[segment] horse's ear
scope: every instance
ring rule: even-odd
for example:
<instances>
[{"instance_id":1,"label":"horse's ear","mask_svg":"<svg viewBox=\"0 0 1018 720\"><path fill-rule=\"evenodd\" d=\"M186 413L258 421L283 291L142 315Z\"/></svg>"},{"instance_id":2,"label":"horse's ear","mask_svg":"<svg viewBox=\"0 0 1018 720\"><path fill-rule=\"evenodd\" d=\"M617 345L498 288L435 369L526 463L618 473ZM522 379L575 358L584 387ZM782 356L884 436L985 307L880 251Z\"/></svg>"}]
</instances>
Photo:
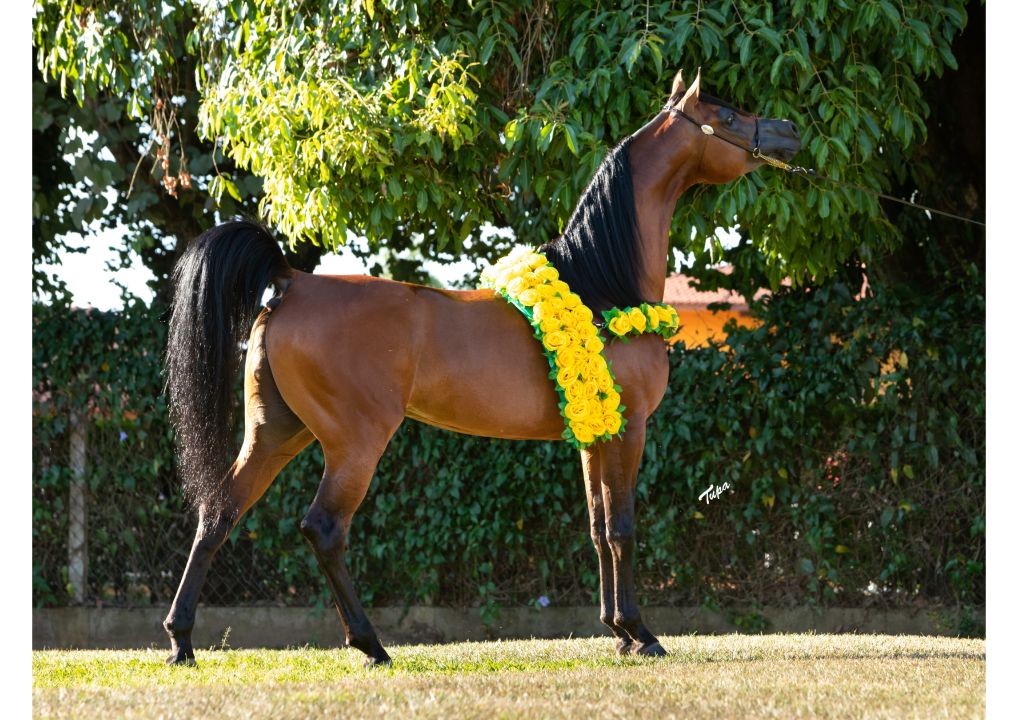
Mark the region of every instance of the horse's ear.
<instances>
[{"instance_id":1,"label":"horse's ear","mask_svg":"<svg viewBox=\"0 0 1018 720\"><path fill-rule=\"evenodd\" d=\"M674 77L671 91L670 98L674 99L679 98L686 92L686 86L682 76L682 70L680 69Z\"/></svg>"},{"instance_id":2,"label":"horse's ear","mask_svg":"<svg viewBox=\"0 0 1018 720\"><path fill-rule=\"evenodd\" d=\"M682 102L684 107L690 102L694 105L699 102L700 94L700 88L701 72L699 67L696 76L689 88L685 92Z\"/></svg>"}]
</instances>

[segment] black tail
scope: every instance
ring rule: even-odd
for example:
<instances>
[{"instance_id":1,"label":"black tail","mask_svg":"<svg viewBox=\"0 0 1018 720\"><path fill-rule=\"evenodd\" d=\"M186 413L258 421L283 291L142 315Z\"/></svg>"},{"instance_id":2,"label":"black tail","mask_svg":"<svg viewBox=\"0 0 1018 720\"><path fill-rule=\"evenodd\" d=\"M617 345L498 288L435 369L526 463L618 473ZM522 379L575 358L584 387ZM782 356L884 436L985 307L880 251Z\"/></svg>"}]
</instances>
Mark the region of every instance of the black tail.
<instances>
[{"instance_id":1,"label":"black tail","mask_svg":"<svg viewBox=\"0 0 1018 720\"><path fill-rule=\"evenodd\" d=\"M225 223L206 231L189 246L174 268L174 295L165 364L170 413L179 451L179 470L187 497L193 504L224 499L224 478L234 452L231 429L234 386L241 356L240 343L247 338L268 283L288 277L290 269L279 246L266 229L253 222L237 221Z\"/></svg>"}]
</instances>

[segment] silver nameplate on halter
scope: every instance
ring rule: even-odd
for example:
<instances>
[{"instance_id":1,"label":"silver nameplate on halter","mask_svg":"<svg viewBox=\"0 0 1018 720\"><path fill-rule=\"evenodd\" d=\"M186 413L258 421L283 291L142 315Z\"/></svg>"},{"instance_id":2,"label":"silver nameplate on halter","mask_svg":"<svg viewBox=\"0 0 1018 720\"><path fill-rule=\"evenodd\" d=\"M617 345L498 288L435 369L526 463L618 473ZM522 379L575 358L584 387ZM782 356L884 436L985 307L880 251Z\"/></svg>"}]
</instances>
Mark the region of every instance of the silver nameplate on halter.
<instances>
[{"instance_id":1,"label":"silver nameplate on halter","mask_svg":"<svg viewBox=\"0 0 1018 720\"><path fill-rule=\"evenodd\" d=\"M705 135L713 135L715 131L714 131L713 127L707 124L704 124L699 127Z\"/></svg>"}]
</instances>

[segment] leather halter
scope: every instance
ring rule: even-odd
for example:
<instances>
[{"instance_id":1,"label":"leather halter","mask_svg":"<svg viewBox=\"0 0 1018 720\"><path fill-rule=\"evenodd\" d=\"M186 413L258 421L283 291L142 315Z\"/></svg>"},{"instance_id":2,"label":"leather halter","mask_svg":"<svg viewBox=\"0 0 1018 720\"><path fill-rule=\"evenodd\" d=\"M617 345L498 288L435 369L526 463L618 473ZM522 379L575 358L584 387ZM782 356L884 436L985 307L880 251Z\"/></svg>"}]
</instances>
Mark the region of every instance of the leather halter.
<instances>
[{"instance_id":1,"label":"leather halter","mask_svg":"<svg viewBox=\"0 0 1018 720\"><path fill-rule=\"evenodd\" d=\"M794 167L776 158L763 154L759 148L759 118L754 116L754 135L752 148L747 147L717 132L713 126L700 122L675 105L670 99L663 107L662 111L675 115L679 115L698 127L704 135L715 137L731 145L751 154L755 159L759 159L768 164L786 171L795 171Z\"/></svg>"},{"instance_id":2,"label":"leather halter","mask_svg":"<svg viewBox=\"0 0 1018 720\"><path fill-rule=\"evenodd\" d=\"M792 165L764 154L759 149L759 118L754 116L755 131L753 143L754 147L748 148L735 141L717 133L713 126L700 122L679 108L670 100L663 106L662 111L675 115L679 115L698 127L704 135L716 137L731 145L747 152L757 159L792 174L799 174L829 182L846 187L883 199L975 225L985 227L984 222L961 216L918 203L875 191L870 188L829 177L818 173L815 169Z\"/></svg>"}]
</instances>

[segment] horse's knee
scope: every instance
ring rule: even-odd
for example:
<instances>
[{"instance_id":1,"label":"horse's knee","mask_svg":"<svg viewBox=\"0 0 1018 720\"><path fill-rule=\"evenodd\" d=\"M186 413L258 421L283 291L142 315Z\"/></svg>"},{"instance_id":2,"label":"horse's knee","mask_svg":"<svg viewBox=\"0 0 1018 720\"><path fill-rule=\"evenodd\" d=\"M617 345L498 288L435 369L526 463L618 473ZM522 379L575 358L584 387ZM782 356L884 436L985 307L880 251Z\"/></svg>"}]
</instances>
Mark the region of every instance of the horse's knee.
<instances>
[{"instance_id":1,"label":"horse's knee","mask_svg":"<svg viewBox=\"0 0 1018 720\"><path fill-rule=\"evenodd\" d=\"M320 508L312 507L301 521L300 532L318 552L325 553L337 550L341 553L345 548L345 540L342 526L341 517L337 514L326 512Z\"/></svg>"}]
</instances>

